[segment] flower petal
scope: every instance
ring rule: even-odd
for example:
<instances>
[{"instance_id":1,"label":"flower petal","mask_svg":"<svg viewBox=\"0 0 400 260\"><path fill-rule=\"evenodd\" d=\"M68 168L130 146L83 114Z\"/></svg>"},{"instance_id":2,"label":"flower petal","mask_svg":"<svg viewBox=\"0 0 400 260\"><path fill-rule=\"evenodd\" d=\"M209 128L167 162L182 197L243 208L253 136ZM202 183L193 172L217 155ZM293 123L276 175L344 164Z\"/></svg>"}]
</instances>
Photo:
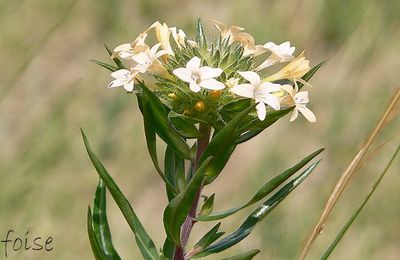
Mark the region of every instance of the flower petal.
<instances>
[{"instance_id":1,"label":"flower petal","mask_svg":"<svg viewBox=\"0 0 400 260\"><path fill-rule=\"evenodd\" d=\"M263 69L271 66L277 63L278 61L279 63L279 59L276 59L274 55L272 55L270 56L254 70L258 71L263 70Z\"/></svg>"},{"instance_id":2,"label":"flower petal","mask_svg":"<svg viewBox=\"0 0 400 260\"><path fill-rule=\"evenodd\" d=\"M296 106L297 110L303 114L303 115L308 121L313 123L316 122L316 118L314 113L308 108L305 106Z\"/></svg>"},{"instance_id":3,"label":"flower petal","mask_svg":"<svg viewBox=\"0 0 400 260\"><path fill-rule=\"evenodd\" d=\"M204 88L212 90L221 90L225 88L225 84L222 83L214 79L209 79L201 81L199 85Z\"/></svg>"},{"instance_id":4,"label":"flower petal","mask_svg":"<svg viewBox=\"0 0 400 260\"><path fill-rule=\"evenodd\" d=\"M134 88L134 82L133 80L131 81L130 82L123 85L124 89L129 92L132 92Z\"/></svg>"},{"instance_id":5,"label":"flower petal","mask_svg":"<svg viewBox=\"0 0 400 260\"><path fill-rule=\"evenodd\" d=\"M186 82L191 82L192 80L192 73L189 69L185 68L179 68L174 70L173 69L173 74L175 75L182 80Z\"/></svg>"},{"instance_id":6,"label":"flower petal","mask_svg":"<svg viewBox=\"0 0 400 260\"><path fill-rule=\"evenodd\" d=\"M308 91L300 91L302 92L298 92L294 97L294 100L296 104L300 104L304 105L308 103L309 102Z\"/></svg>"},{"instance_id":7,"label":"flower petal","mask_svg":"<svg viewBox=\"0 0 400 260\"><path fill-rule=\"evenodd\" d=\"M258 97L259 101L260 100L271 107L275 110L279 110L280 108L280 106L279 99L275 96L271 94L268 94Z\"/></svg>"},{"instance_id":8,"label":"flower petal","mask_svg":"<svg viewBox=\"0 0 400 260\"><path fill-rule=\"evenodd\" d=\"M291 122L295 120L298 116L298 112L297 108L294 108L294 109L289 120Z\"/></svg>"},{"instance_id":9,"label":"flower petal","mask_svg":"<svg viewBox=\"0 0 400 260\"><path fill-rule=\"evenodd\" d=\"M239 72L241 71L237 72L244 78L250 82L251 84L256 86L260 84L260 78L258 74L252 71L247 71Z\"/></svg>"},{"instance_id":10,"label":"flower petal","mask_svg":"<svg viewBox=\"0 0 400 260\"><path fill-rule=\"evenodd\" d=\"M124 85L125 82L118 79L116 79L109 83L108 88L112 88L117 87Z\"/></svg>"},{"instance_id":11,"label":"flower petal","mask_svg":"<svg viewBox=\"0 0 400 260\"><path fill-rule=\"evenodd\" d=\"M200 91L201 89L199 85L195 82L193 81L191 81L189 85L190 89L194 92L196 93Z\"/></svg>"},{"instance_id":12,"label":"flower petal","mask_svg":"<svg viewBox=\"0 0 400 260\"><path fill-rule=\"evenodd\" d=\"M268 82L264 82L258 87L258 91L264 94L267 94L272 92L276 92L281 90L281 85L279 84L273 83L266 81Z\"/></svg>"},{"instance_id":13,"label":"flower petal","mask_svg":"<svg viewBox=\"0 0 400 260\"><path fill-rule=\"evenodd\" d=\"M204 67L199 68L199 72L201 80L211 79L212 78L219 77L223 71L222 69L218 68L213 68L206 66L202 66Z\"/></svg>"},{"instance_id":14,"label":"flower petal","mask_svg":"<svg viewBox=\"0 0 400 260\"><path fill-rule=\"evenodd\" d=\"M262 121L266 118L266 107L264 103L262 102L260 102L260 103L256 105L257 114L259 119Z\"/></svg>"},{"instance_id":15,"label":"flower petal","mask_svg":"<svg viewBox=\"0 0 400 260\"><path fill-rule=\"evenodd\" d=\"M192 71L197 71L200 67L201 59L199 57L195 56L190 60L189 60L187 64L186 63L186 68Z\"/></svg>"},{"instance_id":16,"label":"flower petal","mask_svg":"<svg viewBox=\"0 0 400 260\"><path fill-rule=\"evenodd\" d=\"M281 85L280 88L285 91L291 96L293 97L294 95L294 89L291 85L287 84L283 84L285 85Z\"/></svg>"},{"instance_id":17,"label":"flower petal","mask_svg":"<svg viewBox=\"0 0 400 260\"><path fill-rule=\"evenodd\" d=\"M125 78L127 78L130 73L130 71L126 69L122 69L115 71L111 73L111 76L116 79Z\"/></svg>"},{"instance_id":18,"label":"flower petal","mask_svg":"<svg viewBox=\"0 0 400 260\"><path fill-rule=\"evenodd\" d=\"M242 84L235 86L230 89L234 94L244 97L249 98L253 98L254 96L254 86L250 84Z\"/></svg>"}]
</instances>

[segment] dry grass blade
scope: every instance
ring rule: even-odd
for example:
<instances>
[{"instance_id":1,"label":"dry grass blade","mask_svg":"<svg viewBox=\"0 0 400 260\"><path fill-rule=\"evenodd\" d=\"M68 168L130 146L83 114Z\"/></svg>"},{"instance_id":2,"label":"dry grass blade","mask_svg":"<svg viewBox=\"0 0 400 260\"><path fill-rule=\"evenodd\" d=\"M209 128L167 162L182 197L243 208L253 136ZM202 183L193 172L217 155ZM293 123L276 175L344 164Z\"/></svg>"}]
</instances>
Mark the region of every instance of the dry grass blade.
<instances>
[{"instance_id":1,"label":"dry grass blade","mask_svg":"<svg viewBox=\"0 0 400 260\"><path fill-rule=\"evenodd\" d=\"M303 260L307 254L311 246L318 235L323 229L323 227L332 210L351 178L353 176L365 155L368 149L376 137L383 127L385 123L396 106L396 105L400 98L400 89L399 89L390 103L388 107L375 128L368 138L366 142L351 162L336 184L329 198L319 219L307 241L300 255L299 259Z\"/></svg>"}]
</instances>

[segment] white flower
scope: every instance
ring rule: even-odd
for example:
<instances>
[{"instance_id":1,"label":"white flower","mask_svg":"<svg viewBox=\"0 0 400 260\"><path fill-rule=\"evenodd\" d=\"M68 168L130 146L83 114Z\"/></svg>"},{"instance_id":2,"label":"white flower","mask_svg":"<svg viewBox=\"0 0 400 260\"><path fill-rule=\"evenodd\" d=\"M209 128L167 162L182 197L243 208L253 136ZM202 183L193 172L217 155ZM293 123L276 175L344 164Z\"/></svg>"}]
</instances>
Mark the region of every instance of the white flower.
<instances>
[{"instance_id":1,"label":"white flower","mask_svg":"<svg viewBox=\"0 0 400 260\"><path fill-rule=\"evenodd\" d=\"M288 41L278 45L272 42L269 42L263 45L264 46L262 47L271 52L271 55L261 64L256 68L256 71L259 71L263 69L273 65L279 62L287 62L293 60L294 58L293 54L295 50L295 47L291 47L289 42Z\"/></svg>"},{"instance_id":2,"label":"white flower","mask_svg":"<svg viewBox=\"0 0 400 260\"><path fill-rule=\"evenodd\" d=\"M134 87L134 82L135 76L139 73L136 71L132 71L134 72L125 69L121 69L111 73L111 75L114 79L107 87L112 88L122 86L124 87L124 89L130 92L133 91Z\"/></svg>"},{"instance_id":3,"label":"white flower","mask_svg":"<svg viewBox=\"0 0 400 260\"><path fill-rule=\"evenodd\" d=\"M160 57L164 55L169 52L167 50L163 50L159 51L158 50L161 44L159 43L155 45L150 49L148 49L133 56L132 55L132 59L137 63L133 68L135 70L139 71L140 73L144 73L148 71L152 71L158 73L162 73L164 68L158 59Z\"/></svg>"},{"instance_id":4,"label":"white flower","mask_svg":"<svg viewBox=\"0 0 400 260\"><path fill-rule=\"evenodd\" d=\"M273 93L281 90L280 84L276 84L269 82L262 82L258 74L252 71L247 71L245 72L238 72L241 76L250 82L250 83L241 84L231 88L230 90L234 93L240 96L254 99L257 104L256 108L259 119L263 121L266 116L266 105L268 105L275 110L279 110L280 106L279 99L271 93Z\"/></svg>"},{"instance_id":5,"label":"white flower","mask_svg":"<svg viewBox=\"0 0 400 260\"><path fill-rule=\"evenodd\" d=\"M228 44L232 44L235 41L240 42L243 47L244 47L246 53L246 50L251 49L249 50L255 49L255 41L252 35L246 32L244 32L244 28L238 26L232 25L228 27L224 24L216 20L213 20L215 26L220 32L222 40L228 40Z\"/></svg>"},{"instance_id":6,"label":"white flower","mask_svg":"<svg viewBox=\"0 0 400 260\"><path fill-rule=\"evenodd\" d=\"M199 92L203 88L214 90L220 90L226 87L224 84L214 79L214 78L219 77L223 70L219 68L213 68L206 66L200 67L201 59L195 56L186 64L186 68L179 68L174 70L173 73L179 78L184 81L189 83L190 89L195 92Z\"/></svg>"},{"instance_id":7,"label":"white flower","mask_svg":"<svg viewBox=\"0 0 400 260\"><path fill-rule=\"evenodd\" d=\"M183 30L179 29L178 31L176 27L171 27L169 29L178 47L181 48L181 47L186 45L185 44L186 35Z\"/></svg>"},{"instance_id":8,"label":"white flower","mask_svg":"<svg viewBox=\"0 0 400 260\"><path fill-rule=\"evenodd\" d=\"M298 112L302 113L305 118L310 122L316 122L316 118L314 114L310 109L305 106L309 102L308 91L303 91L297 92L296 88L294 88L290 85L285 84L287 85L282 85L281 88L289 94L292 100L291 99L292 106L294 102L295 107L292 114L290 118L290 121L294 121L298 116Z\"/></svg>"}]
</instances>

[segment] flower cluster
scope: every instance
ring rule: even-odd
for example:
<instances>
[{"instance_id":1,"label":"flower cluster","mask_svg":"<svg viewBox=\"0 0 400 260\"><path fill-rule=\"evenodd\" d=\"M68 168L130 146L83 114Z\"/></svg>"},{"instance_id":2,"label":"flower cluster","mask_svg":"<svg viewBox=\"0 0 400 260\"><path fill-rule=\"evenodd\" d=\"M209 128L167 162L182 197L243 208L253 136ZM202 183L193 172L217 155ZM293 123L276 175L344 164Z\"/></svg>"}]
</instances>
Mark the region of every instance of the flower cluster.
<instances>
[{"instance_id":1,"label":"flower cluster","mask_svg":"<svg viewBox=\"0 0 400 260\"><path fill-rule=\"evenodd\" d=\"M226 26L220 22L214 21L220 35L217 40L213 42L210 37L198 37L194 40L188 39L184 31L157 21L144 31L131 43L122 44L113 49L112 58L123 59L129 63L129 69L123 68L115 71L110 75L115 79L109 84L109 88L122 86L128 92L134 91L136 82L144 81L159 96L163 103L173 111L179 114L203 120L214 126L219 119L219 112L222 107L232 101L243 99L251 99L256 105L256 116L263 122L270 112L286 108L293 108L290 122L297 118L299 111L309 122L315 122L316 118L312 111L307 107L309 100L307 91L299 91L302 86L311 86L301 78L310 70L309 62L304 56L304 52L294 57L295 48L288 41L280 44L269 42L262 45L256 44L254 38L242 28L237 26ZM275 73L266 75L265 69L283 63L287 64ZM158 41L154 46L147 45L146 40L149 33L153 33Z\"/></svg>"}]
</instances>

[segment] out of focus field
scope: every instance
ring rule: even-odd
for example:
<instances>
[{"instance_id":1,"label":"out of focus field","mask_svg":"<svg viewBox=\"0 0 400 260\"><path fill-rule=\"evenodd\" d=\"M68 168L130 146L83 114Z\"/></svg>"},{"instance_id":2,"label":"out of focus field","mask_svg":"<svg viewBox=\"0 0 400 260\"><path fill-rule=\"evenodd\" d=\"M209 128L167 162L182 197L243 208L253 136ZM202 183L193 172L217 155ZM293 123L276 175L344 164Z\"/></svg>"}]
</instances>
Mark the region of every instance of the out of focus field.
<instances>
[{"instance_id":1,"label":"out of focus field","mask_svg":"<svg viewBox=\"0 0 400 260\"><path fill-rule=\"evenodd\" d=\"M228 251L228 255L254 248L263 249L257 259L296 259L334 184L378 120L395 91L399 89L400 49L400 1L334 0L274 1L210 1L144 0L136 1L88 0L84 1L62 0L0 0L0 238L4 239L6 232L11 228L22 238L28 229L33 236L54 236L54 250L50 253L10 253L9 259L92 259L85 224L87 205L91 202L97 182L97 176L84 150L78 127L85 129L97 153L127 196L157 245L161 246L164 235L161 216L166 203L162 184L154 170L146 150L141 117L134 96L125 94L122 89L107 89L110 73L87 61L91 59L108 60L102 42L111 46L130 41L156 20L165 21L168 25L180 27L193 37L197 17L203 19L208 32L218 35L209 19L214 18L229 24L240 25L255 36L258 43L291 41L297 48L297 54L304 48L313 66L326 58L328 62L311 81L313 87L310 91L311 107L317 116L318 122L312 125L302 118L290 124L286 117L258 137L239 147L220 179L209 188L217 191L216 198L217 210L235 206L246 200L264 182L319 147L326 147L322 163L312 176L256 228L244 242ZM331 259L400 259L400 164L398 158L384 181L333 255ZM308 259L318 259L338 230L359 204L400 141L399 108L372 148L362 167L340 201L324 231L315 244ZM124 259L141 259L130 230L113 202L109 201L109 213L115 245ZM237 227L245 216L244 212L228 219L223 229L230 231ZM212 223L196 228L193 241ZM4 248L0 247L0 258L4 257Z\"/></svg>"}]
</instances>

